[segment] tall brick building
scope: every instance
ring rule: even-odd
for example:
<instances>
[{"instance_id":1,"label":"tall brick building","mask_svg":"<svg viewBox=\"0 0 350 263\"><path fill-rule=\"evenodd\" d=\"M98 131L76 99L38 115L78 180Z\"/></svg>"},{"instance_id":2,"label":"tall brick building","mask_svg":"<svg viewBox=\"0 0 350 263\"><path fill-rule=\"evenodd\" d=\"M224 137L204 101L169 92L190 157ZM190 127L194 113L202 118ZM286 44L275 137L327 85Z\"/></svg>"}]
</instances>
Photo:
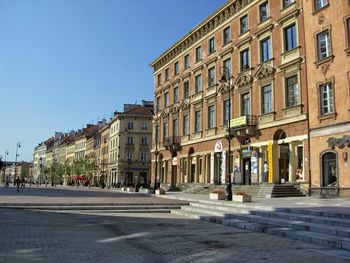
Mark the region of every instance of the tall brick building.
<instances>
[{"instance_id":1,"label":"tall brick building","mask_svg":"<svg viewBox=\"0 0 350 263\"><path fill-rule=\"evenodd\" d=\"M238 184L297 182L307 188L309 179L308 169L309 165L308 130L308 110L305 37L304 30L303 2L299 0L294 1L266 0L233 0L226 3L151 63L154 70L154 97L156 108L156 114L153 122L155 134L153 149L153 173L157 174L163 184L184 188L194 184L201 186L226 183L230 170L233 183ZM264 162L268 165L269 177L264 177ZM231 139L231 154L228 154L229 142L227 138ZM219 82L223 74L226 78L226 83ZM230 134L228 134L228 123L230 123Z\"/></svg>"}]
</instances>

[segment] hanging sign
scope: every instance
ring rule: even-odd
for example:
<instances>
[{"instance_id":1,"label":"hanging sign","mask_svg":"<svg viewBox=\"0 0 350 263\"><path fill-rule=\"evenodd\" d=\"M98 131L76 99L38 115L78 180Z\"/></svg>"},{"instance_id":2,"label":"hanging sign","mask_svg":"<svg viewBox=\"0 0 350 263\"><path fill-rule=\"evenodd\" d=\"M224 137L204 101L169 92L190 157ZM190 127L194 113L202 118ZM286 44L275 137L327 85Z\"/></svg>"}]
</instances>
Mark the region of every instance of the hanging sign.
<instances>
[{"instance_id":1,"label":"hanging sign","mask_svg":"<svg viewBox=\"0 0 350 263\"><path fill-rule=\"evenodd\" d=\"M274 144L270 143L268 145L268 181L269 183L273 183L273 172L274 174L273 165L273 145Z\"/></svg>"},{"instance_id":2,"label":"hanging sign","mask_svg":"<svg viewBox=\"0 0 350 263\"><path fill-rule=\"evenodd\" d=\"M223 148L223 145L221 141L217 141L215 145L214 152L217 153L222 152Z\"/></svg>"}]
</instances>

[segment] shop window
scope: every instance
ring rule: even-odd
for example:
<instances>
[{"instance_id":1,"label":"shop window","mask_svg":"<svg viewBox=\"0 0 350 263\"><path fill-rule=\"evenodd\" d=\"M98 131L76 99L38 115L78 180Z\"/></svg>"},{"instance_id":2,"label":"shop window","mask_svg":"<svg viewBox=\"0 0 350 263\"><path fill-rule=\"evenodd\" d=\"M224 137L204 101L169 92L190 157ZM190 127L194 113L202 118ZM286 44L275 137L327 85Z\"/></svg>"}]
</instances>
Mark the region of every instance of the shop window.
<instances>
[{"instance_id":1,"label":"shop window","mask_svg":"<svg viewBox=\"0 0 350 263\"><path fill-rule=\"evenodd\" d=\"M323 187L333 187L337 186L337 157L335 153L331 152L326 152L328 153L323 154L321 158L322 160L322 177Z\"/></svg>"}]
</instances>

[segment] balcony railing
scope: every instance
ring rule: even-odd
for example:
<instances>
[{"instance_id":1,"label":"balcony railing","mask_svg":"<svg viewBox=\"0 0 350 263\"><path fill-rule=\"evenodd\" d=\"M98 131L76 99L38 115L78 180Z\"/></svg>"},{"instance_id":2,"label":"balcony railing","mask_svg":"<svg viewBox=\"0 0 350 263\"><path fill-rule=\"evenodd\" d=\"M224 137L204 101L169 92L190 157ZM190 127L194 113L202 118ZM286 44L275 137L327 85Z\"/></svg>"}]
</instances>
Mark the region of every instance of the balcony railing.
<instances>
[{"instance_id":1,"label":"balcony railing","mask_svg":"<svg viewBox=\"0 0 350 263\"><path fill-rule=\"evenodd\" d=\"M177 146L180 146L181 141L181 137L177 136L170 136L172 137L167 137L163 139L163 146L166 148Z\"/></svg>"},{"instance_id":2,"label":"balcony railing","mask_svg":"<svg viewBox=\"0 0 350 263\"><path fill-rule=\"evenodd\" d=\"M232 119L231 118L230 124L230 128L234 128L232 129L239 128L249 126L256 126L257 124L257 116L255 115L247 115Z\"/></svg>"}]
</instances>

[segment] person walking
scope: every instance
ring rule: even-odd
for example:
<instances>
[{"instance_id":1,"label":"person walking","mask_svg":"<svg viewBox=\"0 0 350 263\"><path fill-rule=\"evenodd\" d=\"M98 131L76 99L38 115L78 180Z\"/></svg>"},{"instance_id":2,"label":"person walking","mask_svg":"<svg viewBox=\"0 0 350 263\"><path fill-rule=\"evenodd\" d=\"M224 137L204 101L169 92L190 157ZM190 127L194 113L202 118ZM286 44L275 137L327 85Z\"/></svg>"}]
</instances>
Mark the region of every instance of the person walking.
<instances>
[{"instance_id":1,"label":"person walking","mask_svg":"<svg viewBox=\"0 0 350 263\"><path fill-rule=\"evenodd\" d=\"M20 180L19 175L16 180L15 180L17 188L17 192L21 191L20 190L21 178Z\"/></svg>"},{"instance_id":2,"label":"person walking","mask_svg":"<svg viewBox=\"0 0 350 263\"><path fill-rule=\"evenodd\" d=\"M7 175L5 182L5 188L9 188L9 179Z\"/></svg>"}]
</instances>

